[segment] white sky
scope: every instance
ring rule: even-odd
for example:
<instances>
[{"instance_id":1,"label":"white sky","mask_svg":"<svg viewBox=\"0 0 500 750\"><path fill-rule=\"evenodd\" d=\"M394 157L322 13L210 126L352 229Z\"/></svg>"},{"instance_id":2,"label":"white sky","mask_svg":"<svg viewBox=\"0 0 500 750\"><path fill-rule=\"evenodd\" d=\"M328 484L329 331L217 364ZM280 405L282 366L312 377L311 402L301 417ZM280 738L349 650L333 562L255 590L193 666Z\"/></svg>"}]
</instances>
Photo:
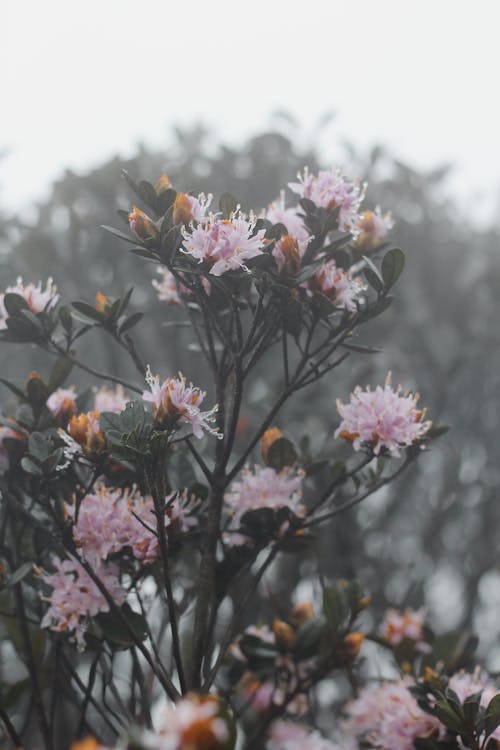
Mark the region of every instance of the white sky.
<instances>
[{"instance_id":1,"label":"white sky","mask_svg":"<svg viewBox=\"0 0 500 750\"><path fill-rule=\"evenodd\" d=\"M256 0L238 1L166 0L2 0L0 62L3 75L0 147L9 153L0 163L0 205L14 210L44 195L50 183L67 166L83 170L116 153L129 154L138 140L157 145L165 144L169 125L201 119L214 127L218 136L234 141L269 124L269 113L282 107L298 117L307 139L320 115L333 108L339 114L329 132L328 157L335 153L335 145L345 136L364 148L380 141L416 167L431 167L451 159L457 167L450 179L450 190L464 203L468 198L476 219L486 216L497 200L500 181L500 2L496 0L342 0Z\"/></svg>"}]
</instances>

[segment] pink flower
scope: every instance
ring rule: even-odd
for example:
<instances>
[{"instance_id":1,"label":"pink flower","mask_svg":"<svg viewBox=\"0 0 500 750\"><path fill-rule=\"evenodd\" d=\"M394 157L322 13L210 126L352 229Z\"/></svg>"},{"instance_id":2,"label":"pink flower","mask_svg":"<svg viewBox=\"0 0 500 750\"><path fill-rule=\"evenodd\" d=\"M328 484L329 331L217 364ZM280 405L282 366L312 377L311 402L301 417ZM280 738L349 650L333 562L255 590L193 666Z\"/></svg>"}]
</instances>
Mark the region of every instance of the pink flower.
<instances>
[{"instance_id":1,"label":"pink flower","mask_svg":"<svg viewBox=\"0 0 500 750\"><path fill-rule=\"evenodd\" d=\"M391 375L389 372L384 388L378 386L371 392L369 385L364 392L358 385L351 395L349 405L337 400L337 409L343 420L335 433L335 437L342 437L352 442L354 450L358 451L365 445L369 445L377 456L384 447L391 456L399 456L401 446L409 446L425 435L433 423L423 420L425 412L417 409L418 394L413 395L408 393L403 394L401 386L394 391L391 386Z\"/></svg>"},{"instance_id":2,"label":"pink flower","mask_svg":"<svg viewBox=\"0 0 500 750\"><path fill-rule=\"evenodd\" d=\"M204 193L200 193L197 198L188 194L187 198L190 206L192 220L198 223L204 222L207 218L208 210L212 202L213 198L212 194L205 195Z\"/></svg>"},{"instance_id":3,"label":"pink flower","mask_svg":"<svg viewBox=\"0 0 500 750\"><path fill-rule=\"evenodd\" d=\"M159 300L167 302L169 304L180 304L181 300L178 291L177 282L173 273L163 266L158 266L156 270L161 277L161 280L152 280L152 285L157 291Z\"/></svg>"},{"instance_id":4,"label":"pink flower","mask_svg":"<svg viewBox=\"0 0 500 750\"><path fill-rule=\"evenodd\" d=\"M151 745L160 750L197 750L205 747L210 750L223 749L224 744L230 739L228 722L221 715L221 705L218 698L213 695L200 696L190 693L165 709L159 723L159 730L157 735L150 734Z\"/></svg>"},{"instance_id":5,"label":"pink flower","mask_svg":"<svg viewBox=\"0 0 500 750\"><path fill-rule=\"evenodd\" d=\"M363 292L367 289L358 277L353 277L350 273L345 271L337 266L334 260L328 260L307 284L311 291L318 291L326 296L334 303L336 307L345 309L351 312L356 312Z\"/></svg>"},{"instance_id":6,"label":"pink flower","mask_svg":"<svg viewBox=\"0 0 500 750\"><path fill-rule=\"evenodd\" d=\"M60 632L67 632L76 642L79 650L85 650L84 635L88 626L88 620L101 612L109 612L109 606L104 596L80 563L74 560L64 560L54 557L52 561L56 573L48 573L44 571L38 571L42 581L53 589L49 596L41 595L41 599L50 605L41 621L41 627ZM125 592L119 581L117 568L111 564L96 568L95 572L115 602L120 605L125 601Z\"/></svg>"},{"instance_id":7,"label":"pink flower","mask_svg":"<svg viewBox=\"0 0 500 750\"><path fill-rule=\"evenodd\" d=\"M204 261L210 268L210 273L218 277L227 271L243 269L248 270L245 265L245 261L263 253L262 244L265 230L254 231L256 222L255 218L245 219L240 212L234 212L229 220L220 220L212 216L202 224L183 229L184 243L183 253L193 256L200 263Z\"/></svg>"},{"instance_id":8,"label":"pink flower","mask_svg":"<svg viewBox=\"0 0 500 750\"><path fill-rule=\"evenodd\" d=\"M248 467L243 471L241 479L232 483L231 487L225 498L226 508L235 523L239 524L244 513L261 508L271 508L276 510L287 506L294 513L300 516L306 511L301 502L302 496L302 483L304 475L304 471L290 467L285 467L279 472L272 468L255 465L253 471Z\"/></svg>"},{"instance_id":9,"label":"pink flower","mask_svg":"<svg viewBox=\"0 0 500 750\"><path fill-rule=\"evenodd\" d=\"M348 746L354 750L354 744L344 745L341 747L324 738L320 733L309 728L301 724L286 720L277 720L272 724L269 739L267 746L267 750L348 750Z\"/></svg>"},{"instance_id":10,"label":"pink flower","mask_svg":"<svg viewBox=\"0 0 500 750\"><path fill-rule=\"evenodd\" d=\"M151 562L157 557L158 543L156 532L156 521L153 511L153 504L151 498L144 499L138 492L108 488L103 485L98 485L93 492L86 495L79 507L78 518L73 527L73 539L84 557L95 566L125 548L131 548L137 558L145 562ZM75 505L66 504L65 509L67 516L75 520ZM166 521L168 526L169 520L167 516Z\"/></svg>"},{"instance_id":11,"label":"pink flower","mask_svg":"<svg viewBox=\"0 0 500 750\"><path fill-rule=\"evenodd\" d=\"M39 313L45 310L51 310L57 303L59 299L57 292L57 288L53 283L52 277L47 280L45 290L42 290L42 282L40 281L37 286L33 283L24 286L21 277L18 277L15 285L10 286L6 288L5 293L0 293L0 330L5 329L7 325L6 321L9 315L4 305L4 300L5 294L10 293L16 294L22 296L27 303L30 310L34 313Z\"/></svg>"},{"instance_id":12,"label":"pink flower","mask_svg":"<svg viewBox=\"0 0 500 750\"><path fill-rule=\"evenodd\" d=\"M330 211L340 206L339 219L339 230L352 233L355 237L358 232L359 208L364 198L366 186L360 185L359 181L352 181L343 176L339 169L319 172L317 176L311 174L306 167L302 173L297 174L299 182L289 184L290 189L302 198L307 198L318 206Z\"/></svg>"},{"instance_id":13,"label":"pink flower","mask_svg":"<svg viewBox=\"0 0 500 750\"><path fill-rule=\"evenodd\" d=\"M59 388L50 395L46 403L48 409L61 424L68 422L77 412L76 400L77 396L73 385L69 388Z\"/></svg>"},{"instance_id":14,"label":"pink flower","mask_svg":"<svg viewBox=\"0 0 500 750\"><path fill-rule=\"evenodd\" d=\"M358 229L359 233L356 240L356 245L360 247L364 250L374 250L382 245L388 232L394 225L390 211L382 215L380 207L378 205L374 211L366 210L360 215L358 221Z\"/></svg>"},{"instance_id":15,"label":"pink flower","mask_svg":"<svg viewBox=\"0 0 500 750\"><path fill-rule=\"evenodd\" d=\"M306 244L310 241L311 236L302 219L298 214L296 208L291 208L285 209L284 194L284 190L278 200L270 205L265 214L265 218L273 224L281 223L286 227L288 234L294 237L300 242L305 242Z\"/></svg>"},{"instance_id":16,"label":"pink flower","mask_svg":"<svg viewBox=\"0 0 500 750\"><path fill-rule=\"evenodd\" d=\"M105 412L121 413L125 408L129 400L125 395L124 389L120 384L113 390L103 386L95 392L94 399L94 409L100 413Z\"/></svg>"},{"instance_id":17,"label":"pink flower","mask_svg":"<svg viewBox=\"0 0 500 750\"><path fill-rule=\"evenodd\" d=\"M187 387L185 377L179 372L179 378L167 378L161 385L159 376L153 376L148 366L146 380L151 391L144 391L142 397L144 401L151 403L153 416L156 422L165 428L172 429L179 423L190 424L195 437L202 438L204 430L219 438L223 436L210 426L215 420L215 415L218 409L216 404L210 411L202 412L200 406L206 394L192 384Z\"/></svg>"},{"instance_id":18,"label":"pink flower","mask_svg":"<svg viewBox=\"0 0 500 750\"><path fill-rule=\"evenodd\" d=\"M192 289L177 281L173 273L163 266L158 266L156 270L161 275L162 280L152 280L152 285L157 291L159 300L167 302L169 304L180 304L182 300L180 295L193 296ZM211 294L211 283L204 277L199 277L202 285L207 295Z\"/></svg>"},{"instance_id":19,"label":"pink flower","mask_svg":"<svg viewBox=\"0 0 500 750\"><path fill-rule=\"evenodd\" d=\"M413 683L408 677L395 682L382 682L363 688L356 699L347 704L346 711L348 718L342 725L346 734L353 738L366 734L371 745L389 750L414 750L414 739L418 737L430 737L438 734L442 726L436 718L422 710L408 689Z\"/></svg>"},{"instance_id":20,"label":"pink flower","mask_svg":"<svg viewBox=\"0 0 500 750\"><path fill-rule=\"evenodd\" d=\"M478 667L472 673L468 673L462 670L453 675L450 679L448 685L457 695L462 704L469 696L482 691L479 702L482 707L486 708L492 698L500 693L500 691L487 674ZM500 726L490 735L495 740L500 741Z\"/></svg>"},{"instance_id":21,"label":"pink flower","mask_svg":"<svg viewBox=\"0 0 500 750\"><path fill-rule=\"evenodd\" d=\"M248 679L243 679L242 694L244 701L249 703L253 709L258 712L264 712L268 710L272 704L275 685L269 681L261 682L257 679L252 678L252 675L249 675Z\"/></svg>"},{"instance_id":22,"label":"pink flower","mask_svg":"<svg viewBox=\"0 0 500 750\"><path fill-rule=\"evenodd\" d=\"M422 641L423 635L423 627L425 619L425 609L414 610L409 607L403 612L390 608L386 610L380 630L381 635L386 641L392 645L398 645L403 639L408 638L418 642Z\"/></svg>"}]
</instances>

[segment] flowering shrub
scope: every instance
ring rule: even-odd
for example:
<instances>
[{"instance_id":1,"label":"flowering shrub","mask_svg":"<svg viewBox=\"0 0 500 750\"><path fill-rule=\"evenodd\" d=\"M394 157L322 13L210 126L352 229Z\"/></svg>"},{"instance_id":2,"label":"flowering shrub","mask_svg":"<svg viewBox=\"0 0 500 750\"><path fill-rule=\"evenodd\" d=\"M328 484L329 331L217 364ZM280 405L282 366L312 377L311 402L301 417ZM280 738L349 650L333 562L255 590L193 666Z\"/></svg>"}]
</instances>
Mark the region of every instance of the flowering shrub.
<instances>
[{"instance_id":1,"label":"flowering shrub","mask_svg":"<svg viewBox=\"0 0 500 750\"><path fill-rule=\"evenodd\" d=\"M167 324L188 326L201 365L186 378L168 363L168 352L149 352L147 337L134 337L144 313L131 310L132 288L116 300L95 289L90 301L63 302L52 283L8 286L2 298L2 342L34 344L56 361L43 376L34 371L17 383L4 382L16 403L6 406L1 429L1 572L5 611L19 629L12 643L24 671L2 685L0 716L12 746L85 749L104 747L169 750L231 750L235 748L279 750L379 747L481 748L496 741L499 714L494 683L483 674L457 671L471 666L472 643L451 635L435 636L424 622L424 612L388 612L379 629L371 633L363 616L371 600L357 581L330 581L318 573L314 598L305 601L295 592L258 610L258 592L268 587L288 557L314 556L315 528L345 514L402 474L440 433L417 406L417 397L400 388L360 386L330 402L331 430L321 449L312 450L309 437L287 434L282 408L336 370L349 357L375 351L362 338L363 325L388 309L405 255L386 241L393 219L379 210L361 210L367 187L335 170L314 174L304 171L290 186L294 201L287 207L284 192L273 205L253 214L226 192L213 210L213 197L177 192L164 174L154 185L125 178L140 205L121 211L126 231L105 227L139 258L153 261L159 277L151 278L151 295L163 308ZM279 387L261 423L251 435L242 429L251 391L269 351ZM106 372L79 354L80 339L99 333L128 353L135 374ZM363 655L366 642L393 660L393 677L361 687ZM320 689L333 684L341 697L339 719L319 731L315 726ZM85 374L85 388L71 381L78 371Z\"/></svg>"}]
</instances>

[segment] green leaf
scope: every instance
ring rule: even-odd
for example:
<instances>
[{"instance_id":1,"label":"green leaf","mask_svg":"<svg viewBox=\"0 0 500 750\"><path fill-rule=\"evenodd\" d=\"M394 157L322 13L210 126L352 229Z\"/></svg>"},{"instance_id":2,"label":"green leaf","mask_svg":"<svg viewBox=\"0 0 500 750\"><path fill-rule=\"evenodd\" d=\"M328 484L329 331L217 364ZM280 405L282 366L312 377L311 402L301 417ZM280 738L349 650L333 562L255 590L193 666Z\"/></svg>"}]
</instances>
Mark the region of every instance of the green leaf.
<instances>
[{"instance_id":1,"label":"green leaf","mask_svg":"<svg viewBox=\"0 0 500 750\"><path fill-rule=\"evenodd\" d=\"M22 401L27 401L26 396L21 389L20 390L17 386L5 379L0 377L0 382L2 383L13 393Z\"/></svg>"},{"instance_id":2,"label":"green leaf","mask_svg":"<svg viewBox=\"0 0 500 750\"><path fill-rule=\"evenodd\" d=\"M124 321L121 325L119 329L119 334L122 334L131 329L140 322L140 320L144 317L144 313L138 312L133 314Z\"/></svg>"},{"instance_id":3,"label":"green leaf","mask_svg":"<svg viewBox=\"0 0 500 750\"><path fill-rule=\"evenodd\" d=\"M100 613L96 618L96 620L101 629L106 640L110 641L114 646L125 649L134 645L135 641L128 629L115 612ZM121 608L122 613L131 629L136 640L143 641L149 636L149 628L147 622L142 614L134 612L126 602Z\"/></svg>"},{"instance_id":4,"label":"green leaf","mask_svg":"<svg viewBox=\"0 0 500 750\"><path fill-rule=\"evenodd\" d=\"M235 212L237 208L238 204L236 199L228 192L224 192L221 196L219 202L219 209L222 213L224 219L229 219L231 214Z\"/></svg>"},{"instance_id":5,"label":"green leaf","mask_svg":"<svg viewBox=\"0 0 500 750\"><path fill-rule=\"evenodd\" d=\"M21 460L21 466L24 471L29 474L33 476L39 476L37 477L43 476L43 472L39 464L38 464L28 456L24 456Z\"/></svg>"},{"instance_id":6,"label":"green leaf","mask_svg":"<svg viewBox=\"0 0 500 750\"><path fill-rule=\"evenodd\" d=\"M117 318L121 316L127 308L134 290L134 287L130 287L127 291L123 297L117 300L118 304L117 313Z\"/></svg>"},{"instance_id":7,"label":"green leaf","mask_svg":"<svg viewBox=\"0 0 500 750\"><path fill-rule=\"evenodd\" d=\"M377 282L373 281L374 282L370 281L371 275L370 278L367 274L368 271L376 278L380 286L380 290L384 288L384 279L376 265L372 261L371 259L364 255L363 254L362 258L365 264L363 271L367 278L367 279L372 286L379 291L376 286Z\"/></svg>"},{"instance_id":8,"label":"green leaf","mask_svg":"<svg viewBox=\"0 0 500 750\"><path fill-rule=\"evenodd\" d=\"M73 325L73 321L69 307L63 305L59 310L59 318L63 327L67 333L71 333Z\"/></svg>"},{"instance_id":9,"label":"green leaf","mask_svg":"<svg viewBox=\"0 0 500 750\"><path fill-rule=\"evenodd\" d=\"M325 587L323 591L323 610L328 622L330 629L335 633L343 622L347 614L345 603L343 598L339 591L333 587Z\"/></svg>"},{"instance_id":10,"label":"green leaf","mask_svg":"<svg viewBox=\"0 0 500 750\"><path fill-rule=\"evenodd\" d=\"M5 587L8 588L13 586L19 583L28 575L33 571L33 562L27 562L18 567L8 578Z\"/></svg>"},{"instance_id":11,"label":"green leaf","mask_svg":"<svg viewBox=\"0 0 500 750\"><path fill-rule=\"evenodd\" d=\"M39 432L34 432L29 436L28 447L29 451L32 456L39 460L43 460L49 455L48 444L47 439L45 435Z\"/></svg>"},{"instance_id":12,"label":"green leaf","mask_svg":"<svg viewBox=\"0 0 500 750\"><path fill-rule=\"evenodd\" d=\"M326 631L326 620L322 617L308 620L302 624L297 633L297 637L295 649L295 653L297 657L302 659L312 657L318 654L320 647L320 643Z\"/></svg>"},{"instance_id":13,"label":"green leaf","mask_svg":"<svg viewBox=\"0 0 500 750\"><path fill-rule=\"evenodd\" d=\"M377 292L381 292L384 288L384 284L380 278L379 275L374 273L371 268L364 268L363 273L369 285Z\"/></svg>"},{"instance_id":14,"label":"green leaf","mask_svg":"<svg viewBox=\"0 0 500 750\"><path fill-rule=\"evenodd\" d=\"M488 736L493 733L500 724L500 694L496 694L491 700L486 708L484 720L484 726L487 737Z\"/></svg>"},{"instance_id":15,"label":"green leaf","mask_svg":"<svg viewBox=\"0 0 500 750\"><path fill-rule=\"evenodd\" d=\"M385 285L388 290L390 288L395 284L402 272L405 264L405 256L401 249L397 248L393 248L384 255L382 262L382 274Z\"/></svg>"},{"instance_id":16,"label":"green leaf","mask_svg":"<svg viewBox=\"0 0 500 750\"><path fill-rule=\"evenodd\" d=\"M101 228L119 239L127 242L136 246L137 242L137 238L131 236L117 229L107 225L101 225Z\"/></svg>"},{"instance_id":17,"label":"green leaf","mask_svg":"<svg viewBox=\"0 0 500 750\"><path fill-rule=\"evenodd\" d=\"M121 173L129 186L139 199L156 211L157 201L157 196L156 191L150 183L146 181L141 181L137 183L129 176L125 169Z\"/></svg>"},{"instance_id":18,"label":"green leaf","mask_svg":"<svg viewBox=\"0 0 500 750\"><path fill-rule=\"evenodd\" d=\"M295 448L291 441L285 438L279 438L270 445L267 454L267 465L279 471L286 466L293 466L297 460L297 453Z\"/></svg>"},{"instance_id":19,"label":"green leaf","mask_svg":"<svg viewBox=\"0 0 500 750\"><path fill-rule=\"evenodd\" d=\"M61 387L71 372L73 367L72 362L67 357L61 356L56 361L50 374L47 386L49 393L51 393Z\"/></svg>"},{"instance_id":20,"label":"green leaf","mask_svg":"<svg viewBox=\"0 0 500 750\"><path fill-rule=\"evenodd\" d=\"M74 309L86 317L96 321L102 324L106 320L106 316L102 313L98 311L92 306L85 302L79 301L75 301L71 303Z\"/></svg>"},{"instance_id":21,"label":"green leaf","mask_svg":"<svg viewBox=\"0 0 500 750\"><path fill-rule=\"evenodd\" d=\"M6 293L4 296L3 303L5 308L7 312L10 316L16 316L20 314L23 310L30 310L29 306L25 299L21 295L14 293Z\"/></svg>"},{"instance_id":22,"label":"green leaf","mask_svg":"<svg viewBox=\"0 0 500 750\"><path fill-rule=\"evenodd\" d=\"M440 721L449 729L456 734L461 734L464 730L464 723L463 718L450 701L446 700L441 700L436 703L435 708L435 714Z\"/></svg>"}]
</instances>

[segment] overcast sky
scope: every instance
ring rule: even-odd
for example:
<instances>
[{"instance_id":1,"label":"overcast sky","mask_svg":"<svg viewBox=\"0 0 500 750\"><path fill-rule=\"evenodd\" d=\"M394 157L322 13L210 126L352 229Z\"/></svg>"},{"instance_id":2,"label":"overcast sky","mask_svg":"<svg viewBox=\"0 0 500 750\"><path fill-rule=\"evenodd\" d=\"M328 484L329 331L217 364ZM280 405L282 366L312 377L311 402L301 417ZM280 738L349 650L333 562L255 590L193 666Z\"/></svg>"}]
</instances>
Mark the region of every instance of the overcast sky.
<instances>
[{"instance_id":1,"label":"overcast sky","mask_svg":"<svg viewBox=\"0 0 500 750\"><path fill-rule=\"evenodd\" d=\"M234 142L268 125L271 111L285 108L298 118L306 140L319 116L329 109L338 113L326 147L329 159L345 136L364 148L379 141L416 167L431 167L448 160L457 164L448 187L463 203L468 199L476 217L491 215L500 183L500 67L499 63L500 3L496 0L360 0L247 1L89 0L78 2L63 0L3 0L0 61L4 75L0 124L0 148L9 152L0 164L0 204L13 210L44 195L51 181L68 165L81 171L114 154L129 154L139 140L156 145L165 144L169 125L201 119L214 126L218 135Z\"/></svg>"}]
</instances>

